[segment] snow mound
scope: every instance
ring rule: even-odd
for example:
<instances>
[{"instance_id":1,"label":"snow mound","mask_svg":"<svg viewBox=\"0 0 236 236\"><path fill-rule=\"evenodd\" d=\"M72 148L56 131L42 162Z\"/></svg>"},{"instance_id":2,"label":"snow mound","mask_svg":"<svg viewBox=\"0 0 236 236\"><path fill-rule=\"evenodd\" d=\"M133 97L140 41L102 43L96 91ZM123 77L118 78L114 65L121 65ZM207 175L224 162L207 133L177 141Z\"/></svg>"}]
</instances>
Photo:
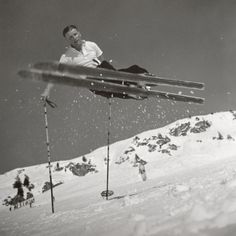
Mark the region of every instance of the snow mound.
<instances>
[{"instance_id":1,"label":"snow mound","mask_svg":"<svg viewBox=\"0 0 236 236\"><path fill-rule=\"evenodd\" d=\"M52 235L127 235L230 235L234 236L236 225L236 111L229 111L201 116L190 117L180 120L161 128L144 132L128 139L110 145L110 161L109 189L115 192L107 201L101 197L101 192L106 189L106 167L107 147L102 147L82 157L77 157L71 160L52 162L52 173L55 201L55 213L51 215L50 191L41 192L49 178L48 163L34 166L15 169L0 176L0 201L16 194L16 190L12 186L17 175L22 181L26 174L34 187L31 191L36 199L31 209L27 204L16 210L9 211L9 206L4 205L0 206L0 235L42 235L42 231ZM146 163L147 180L143 182L140 176L136 155ZM25 195L28 189L24 188Z\"/></svg>"}]
</instances>

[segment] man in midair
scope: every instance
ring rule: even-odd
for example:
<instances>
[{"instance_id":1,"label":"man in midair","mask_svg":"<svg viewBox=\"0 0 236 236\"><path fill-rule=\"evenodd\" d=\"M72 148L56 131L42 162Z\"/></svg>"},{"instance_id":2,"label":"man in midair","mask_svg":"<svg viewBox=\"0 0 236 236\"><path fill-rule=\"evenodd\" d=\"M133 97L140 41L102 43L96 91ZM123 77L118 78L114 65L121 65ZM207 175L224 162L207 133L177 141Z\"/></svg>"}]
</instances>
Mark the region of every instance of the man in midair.
<instances>
[{"instance_id":1,"label":"man in midair","mask_svg":"<svg viewBox=\"0 0 236 236\"><path fill-rule=\"evenodd\" d=\"M103 68L112 70L116 70L111 64L104 59L103 52L95 42L87 41L82 39L82 36L77 26L73 25L69 25L64 28L62 33L68 44L66 51L61 56L59 61L60 63L76 65L95 68ZM120 71L141 74L149 74L147 70L137 65L133 65L127 68L117 70ZM51 89L53 86L50 82L41 97L48 97ZM137 82L138 86L141 87L144 85L138 83Z\"/></svg>"}]
</instances>

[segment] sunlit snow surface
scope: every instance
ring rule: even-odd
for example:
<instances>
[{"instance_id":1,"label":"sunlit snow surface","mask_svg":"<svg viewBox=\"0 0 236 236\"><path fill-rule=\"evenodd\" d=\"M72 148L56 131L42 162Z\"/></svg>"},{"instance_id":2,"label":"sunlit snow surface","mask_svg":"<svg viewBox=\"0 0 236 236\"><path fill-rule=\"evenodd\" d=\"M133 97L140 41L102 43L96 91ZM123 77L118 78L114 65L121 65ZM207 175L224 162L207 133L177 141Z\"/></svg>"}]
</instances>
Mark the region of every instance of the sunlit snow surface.
<instances>
[{"instance_id":1,"label":"sunlit snow surface","mask_svg":"<svg viewBox=\"0 0 236 236\"><path fill-rule=\"evenodd\" d=\"M236 121L235 112L223 112L205 116L193 117L180 120L160 129L147 131L132 138L113 144L111 150L110 180L109 185L114 194L108 201L102 198L100 194L106 188L106 166L104 160L106 156L106 146L95 151L85 156L97 167L98 173L91 173L83 177L75 176L69 171L52 171L54 183L62 181L62 185L54 188L55 200L55 214L51 213L50 190L42 194L42 185L49 179L48 174L47 164L17 169L0 176L0 198L1 202L8 196L14 196L16 192L12 185L19 170L25 169L20 174L21 179L26 174L30 177L30 181L36 186L33 191L36 201L32 208L25 206L15 210L9 211L9 207L0 206L0 235L118 235L187 235L236 235ZM147 181L143 182L138 172L138 167L134 167L134 156L136 152L146 162ZM196 123L203 120L209 122L210 126L205 131L198 133L191 133L190 129L194 127ZM170 134L170 130L189 122L189 129L185 135L174 136ZM170 141L162 146L155 146L158 134L169 137ZM68 161L60 161L60 166L64 167L70 162L81 162L81 157ZM178 150L169 149L174 144ZM168 149L169 153L161 152ZM223 138L219 139L219 132Z\"/></svg>"}]
</instances>

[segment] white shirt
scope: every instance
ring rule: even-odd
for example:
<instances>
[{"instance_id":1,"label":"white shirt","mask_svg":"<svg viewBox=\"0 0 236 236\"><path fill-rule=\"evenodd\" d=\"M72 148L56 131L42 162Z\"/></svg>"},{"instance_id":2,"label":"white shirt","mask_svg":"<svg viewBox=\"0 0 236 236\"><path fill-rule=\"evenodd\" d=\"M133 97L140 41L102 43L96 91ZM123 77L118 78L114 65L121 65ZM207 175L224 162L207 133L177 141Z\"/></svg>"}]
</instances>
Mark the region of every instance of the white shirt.
<instances>
[{"instance_id":1,"label":"white shirt","mask_svg":"<svg viewBox=\"0 0 236 236\"><path fill-rule=\"evenodd\" d=\"M98 59L98 57L102 55L103 52L101 50L97 45L96 43L88 41L84 41L82 45L82 47L81 51L79 51L72 47L71 46L67 48L66 52L62 55L60 59L60 63L72 64L76 65L80 65L88 67L96 67L101 63Z\"/></svg>"}]
</instances>

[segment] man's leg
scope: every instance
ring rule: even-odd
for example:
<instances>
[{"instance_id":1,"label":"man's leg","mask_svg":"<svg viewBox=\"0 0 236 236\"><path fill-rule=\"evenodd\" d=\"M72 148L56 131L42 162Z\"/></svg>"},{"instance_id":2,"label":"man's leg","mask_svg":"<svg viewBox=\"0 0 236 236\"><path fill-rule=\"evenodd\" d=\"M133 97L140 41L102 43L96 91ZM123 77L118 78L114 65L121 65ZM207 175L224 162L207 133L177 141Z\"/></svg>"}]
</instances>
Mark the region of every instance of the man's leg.
<instances>
[{"instance_id":1,"label":"man's leg","mask_svg":"<svg viewBox=\"0 0 236 236\"><path fill-rule=\"evenodd\" d=\"M105 61L102 61L100 65L97 66L97 68L101 68L105 69L112 70L116 71L116 69L108 62L104 60ZM105 92L101 91L97 91L90 89L90 92L91 90L94 94L102 96L108 98L110 98L114 96L114 93ZM120 84L119 82L115 82L111 80L111 81L108 82L112 82Z\"/></svg>"},{"instance_id":2,"label":"man's leg","mask_svg":"<svg viewBox=\"0 0 236 236\"><path fill-rule=\"evenodd\" d=\"M138 74L149 74L149 72L145 69L137 65L133 65L127 68L121 69L119 69L119 71L131 73ZM136 86L137 86L141 88L146 89L146 83L141 81L138 81ZM132 87L132 84L131 85Z\"/></svg>"},{"instance_id":3,"label":"man's leg","mask_svg":"<svg viewBox=\"0 0 236 236\"><path fill-rule=\"evenodd\" d=\"M106 61L102 61L100 65L97 66L97 68L102 68L112 70L116 70L110 63Z\"/></svg>"},{"instance_id":4,"label":"man's leg","mask_svg":"<svg viewBox=\"0 0 236 236\"><path fill-rule=\"evenodd\" d=\"M127 68L116 70L110 63L106 61L102 61L100 65L97 66L97 68L101 68L108 69L112 70L125 72L132 73L141 74L148 73L148 71L146 69L142 68L137 65L133 65ZM94 93L103 96L112 97L112 96L116 97L125 98L142 99L140 97L135 95L131 95L131 94L127 96L128 95L113 94L105 92L97 92L90 90ZM145 88L145 83L139 82L138 81L137 85L136 85L128 83L126 84L131 87L134 86L135 88L138 84L139 87L144 88ZM111 82L120 84L120 82L111 81Z\"/></svg>"}]
</instances>

